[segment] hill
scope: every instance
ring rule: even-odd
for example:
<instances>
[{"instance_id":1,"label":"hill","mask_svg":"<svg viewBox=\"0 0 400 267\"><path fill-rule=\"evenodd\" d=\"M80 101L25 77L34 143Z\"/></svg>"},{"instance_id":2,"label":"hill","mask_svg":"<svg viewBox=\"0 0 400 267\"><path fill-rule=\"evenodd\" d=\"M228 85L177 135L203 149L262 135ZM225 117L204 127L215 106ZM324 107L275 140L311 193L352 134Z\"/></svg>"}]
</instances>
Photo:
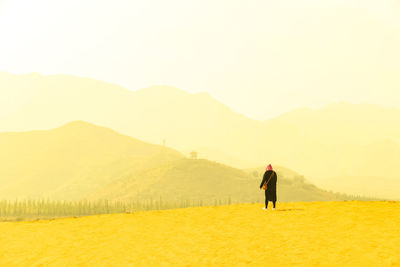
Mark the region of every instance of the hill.
<instances>
[{"instance_id":1,"label":"hill","mask_svg":"<svg viewBox=\"0 0 400 267\"><path fill-rule=\"evenodd\" d=\"M400 266L398 227L400 220L399 202L356 202L324 202L279 204L276 211L264 211L261 204L232 205L228 206L179 209L162 211L136 212L129 214L106 215L33 222L0 223L0 265L9 266L39 265L136 266L243 266L329 266Z\"/></svg>"},{"instance_id":2,"label":"hill","mask_svg":"<svg viewBox=\"0 0 400 267\"><path fill-rule=\"evenodd\" d=\"M63 75L42 76L38 74L18 75L0 73L1 95L5 96L0 107L0 130L7 131L13 130L46 129L53 128L73 120L83 120L110 128L147 142L159 143L166 138L167 145L184 152L196 150L201 156L240 168L246 168L263 165L267 162L287 166L303 174L316 185L335 189L340 188L349 193L358 193L389 198L399 198L400 192L393 188L399 188L400 172L396 166L400 159L399 155L400 149L400 110L384 108L375 105L338 103L316 110L303 109L294 111L264 122L253 120L234 112L205 93L193 94L168 86L155 86L135 91L130 91L116 85L89 79ZM386 179L379 191L374 191L373 186L361 191L350 185L359 181L353 177L364 177L365 184L376 185L376 177Z\"/></svg>"},{"instance_id":3,"label":"hill","mask_svg":"<svg viewBox=\"0 0 400 267\"><path fill-rule=\"evenodd\" d=\"M371 104L352 104L343 102L339 102L317 109L297 109L272 119L272 121L277 121L291 125L297 128L304 134L323 143L331 144L332 146L341 145L367 145L371 143L387 139L400 143L400 127L396 126L400 124L400 109L390 108L384 108L380 106Z\"/></svg>"},{"instance_id":4,"label":"hill","mask_svg":"<svg viewBox=\"0 0 400 267\"><path fill-rule=\"evenodd\" d=\"M102 199L131 201L137 199L152 200L160 198L167 201L192 200L201 200L205 203L213 203L214 200L230 200L235 203L263 202L264 198L263 191L259 191L258 189L263 173L252 170L243 171L229 166L203 159L180 159L156 168L132 174L108 184L90 197L94 199ZM278 178L278 198L280 202L299 201L322 201L362 199L354 196L344 195L325 191L319 188L307 181L301 176L285 168L277 168Z\"/></svg>"},{"instance_id":5,"label":"hill","mask_svg":"<svg viewBox=\"0 0 400 267\"><path fill-rule=\"evenodd\" d=\"M131 201L140 200L162 199L166 201L199 200L211 203L215 200L229 200L236 202L259 202L263 200L263 192L257 192L262 173L247 172L214 162L202 159L188 159L179 153L166 147L146 143L106 128L97 126L85 122L77 121L52 130L15 133L0 133L0 146L5 149L0 151L0 195L2 199L29 198L46 198L66 200L92 199L127 200ZM355 199L349 196L343 196L327 192L305 182L304 178L298 179L299 175L289 172L293 177L287 177L288 169L281 173L278 169L279 179L279 201L302 201Z\"/></svg>"},{"instance_id":6,"label":"hill","mask_svg":"<svg viewBox=\"0 0 400 267\"><path fill-rule=\"evenodd\" d=\"M116 85L90 79L64 75L58 75L42 76L38 74L15 75L0 72L1 93L9 103L13 101L14 105L4 105L0 107L0 131L21 131L54 128L74 120L81 120L111 128L117 131L151 143L160 143L163 139L167 140L168 145L178 149L190 149L194 146L208 145L215 142L216 133L233 144L235 135L231 137L233 127L240 125L245 129L253 129L259 122L247 118L239 114L234 113L227 107L218 102L206 93L192 94L176 88L165 86L155 86L135 91L130 91Z\"/></svg>"},{"instance_id":7,"label":"hill","mask_svg":"<svg viewBox=\"0 0 400 267\"><path fill-rule=\"evenodd\" d=\"M307 136L315 141L309 143L306 148L300 150L304 153L296 158L292 158L287 161L286 165L302 172L316 184L325 188L343 192L399 199L400 193L397 189L400 181L400 174L396 169L397 164L400 160L400 110L392 108L384 108L374 105L364 104L354 105L346 103L336 103L320 109L313 110L307 109L295 110L270 121L264 122L267 124L273 121L290 125L300 131L302 135ZM321 143L320 150L314 146Z\"/></svg>"},{"instance_id":8,"label":"hill","mask_svg":"<svg viewBox=\"0 0 400 267\"><path fill-rule=\"evenodd\" d=\"M83 198L90 192L126 174L156 166L183 157L180 153L168 148L143 142L127 136L122 135L112 130L80 121L69 123L54 130L13 133L0 133L0 194L1 198L42 198L47 197L67 200Z\"/></svg>"}]
</instances>

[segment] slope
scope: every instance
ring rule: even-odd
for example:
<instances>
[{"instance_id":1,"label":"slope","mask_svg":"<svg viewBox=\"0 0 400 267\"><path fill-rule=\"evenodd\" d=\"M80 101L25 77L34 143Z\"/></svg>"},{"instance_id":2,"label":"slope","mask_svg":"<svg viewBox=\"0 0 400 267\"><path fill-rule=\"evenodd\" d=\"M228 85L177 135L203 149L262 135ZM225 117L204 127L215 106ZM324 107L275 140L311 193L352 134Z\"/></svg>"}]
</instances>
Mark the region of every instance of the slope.
<instances>
[{"instance_id":1,"label":"slope","mask_svg":"<svg viewBox=\"0 0 400 267\"><path fill-rule=\"evenodd\" d=\"M98 199L121 200L131 201L136 199L147 200L161 199L165 201L194 200L200 200L206 203L214 203L215 200L225 200L229 199L235 203L264 202L264 195L263 191L259 190L259 186L263 172L256 172L253 170L242 171L219 163L201 159L181 159L159 167L132 174L104 186L105 187L91 195L91 199ZM324 201L357 199L356 197L348 196L325 191L313 185L307 181L301 176L283 167L277 169L278 177L278 198L280 202L297 201Z\"/></svg>"},{"instance_id":2,"label":"slope","mask_svg":"<svg viewBox=\"0 0 400 267\"><path fill-rule=\"evenodd\" d=\"M90 192L103 185L128 173L132 173L139 170L153 167L183 157L180 153L166 147L146 143L127 136L122 135L112 130L78 121L70 123L53 130L16 133L0 133L0 196L4 198L29 197L49 197L68 200L83 198Z\"/></svg>"}]
</instances>

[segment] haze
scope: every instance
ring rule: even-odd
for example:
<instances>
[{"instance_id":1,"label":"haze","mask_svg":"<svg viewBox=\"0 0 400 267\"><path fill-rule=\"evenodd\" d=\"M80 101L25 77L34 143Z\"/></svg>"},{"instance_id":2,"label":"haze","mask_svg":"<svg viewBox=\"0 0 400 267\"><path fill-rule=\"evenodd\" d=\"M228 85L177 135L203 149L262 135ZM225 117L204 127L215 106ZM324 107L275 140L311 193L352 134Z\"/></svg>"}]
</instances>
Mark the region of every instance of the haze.
<instances>
[{"instance_id":1,"label":"haze","mask_svg":"<svg viewBox=\"0 0 400 267\"><path fill-rule=\"evenodd\" d=\"M399 199L400 193L400 100L400 4L396 1L291 1L220 1L216 2L153 1L3 1L0 22L0 143L3 151L0 155L0 195L11 198L56 196L74 199L96 196L115 198L134 198L134 192L156 197L157 191L141 192L125 188L151 185L146 177L165 177L173 189L181 177L191 177L190 170L196 167L199 173L207 173L209 179L232 184L231 194L241 187L242 178L255 181L267 162L286 168L297 177L316 185L317 190L309 188L296 199L344 199L318 190L328 190L341 193L366 197ZM211 186L203 178L199 198L210 199ZM204 165L186 160L192 151L197 152ZM173 149L180 155L167 158L160 146ZM137 140L111 138L110 130ZM110 154L110 149L91 142L97 139L117 150ZM248 193L235 200L249 199L252 194L251 181ZM319 198L307 198L310 190L318 193ZM180 170L179 175L169 176L171 168ZM184 193L168 190L169 194L184 197ZM145 150L139 143L146 142ZM176 158L183 159L181 166ZM217 164L227 164L229 169Z\"/></svg>"},{"instance_id":2,"label":"haze","mask_svg":"<svg viewBox=\"0 0 400 267\"><path fill-rule=\"evenodd\" d=\"M163 84L181 88L190 92L207 92L234 110L253 118L263 120L300 107L321 107L333 102L344 101L355 103L366 102L391 107L400 107L399 73L400 67L400 6L397 0L339 1L294 0L282 1L76 1L60 1L41 0L35 1L7 0L0 2L0 70L17 74L35 72L46 74L64 73L112 82L134 90L157 84Z\"/></svg>"}]
</instances>

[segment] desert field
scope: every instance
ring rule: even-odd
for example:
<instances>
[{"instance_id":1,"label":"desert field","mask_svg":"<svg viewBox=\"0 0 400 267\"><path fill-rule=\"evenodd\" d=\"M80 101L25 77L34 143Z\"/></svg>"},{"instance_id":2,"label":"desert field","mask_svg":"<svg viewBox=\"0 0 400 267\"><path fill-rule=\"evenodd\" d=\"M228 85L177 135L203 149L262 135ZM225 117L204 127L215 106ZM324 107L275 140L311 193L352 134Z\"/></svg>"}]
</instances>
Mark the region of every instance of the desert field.
<instances>
[{"instance_id":1,"label":"desert field","mask_svg":"<svg viewBox=\"0 0 400 267\"><path fill-rule=\"evenodd\" d=\"M342 202L281 203L275 211L264 211L261 204L247 204L213 207L192 208L158 211L135 212L127 214L106 215L27 222L0 222L0 266L7 266L400 266L400 202L367 202L351 201Z\"/></svg>"}]
</instances>

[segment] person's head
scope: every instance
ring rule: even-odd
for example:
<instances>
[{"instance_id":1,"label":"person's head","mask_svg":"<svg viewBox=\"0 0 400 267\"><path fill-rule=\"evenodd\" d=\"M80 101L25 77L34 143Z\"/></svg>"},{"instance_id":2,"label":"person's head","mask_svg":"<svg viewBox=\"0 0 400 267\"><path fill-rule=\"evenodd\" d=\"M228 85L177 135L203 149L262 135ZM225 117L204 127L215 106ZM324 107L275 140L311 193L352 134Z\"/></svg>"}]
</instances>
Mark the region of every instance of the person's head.
<instances>
[{"instance_id":1,"label":"person's head","mask_svg":"<svg viewBox=\"0 0 400 267\"><path fill-rule=\"evenodd\" d=\"M266 169L268 171L274 170L273 169L271 163L270 165L269 163Z\"/></svg>"}]
</instances>

